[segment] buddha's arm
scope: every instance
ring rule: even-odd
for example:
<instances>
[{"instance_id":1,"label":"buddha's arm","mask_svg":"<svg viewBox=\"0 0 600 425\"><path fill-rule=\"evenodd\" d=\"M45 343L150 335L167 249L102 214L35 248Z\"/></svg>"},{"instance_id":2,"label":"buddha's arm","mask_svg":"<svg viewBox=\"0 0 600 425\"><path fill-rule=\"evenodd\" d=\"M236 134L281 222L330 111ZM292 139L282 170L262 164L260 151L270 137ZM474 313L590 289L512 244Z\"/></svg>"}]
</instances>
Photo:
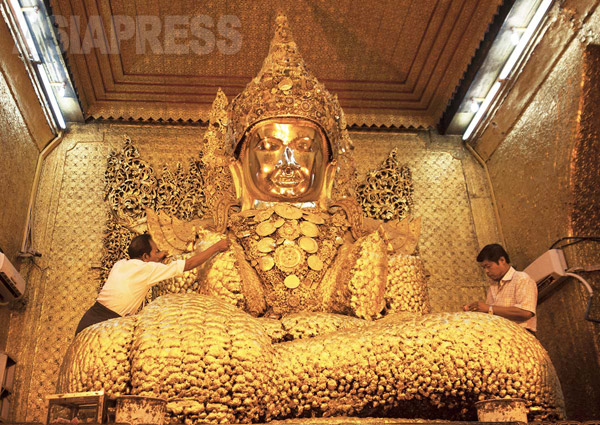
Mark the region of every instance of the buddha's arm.
<instances>
[{"instance_id":1,"label":"buddha's arm","mask_svg":"<svg viewBox=\"0 0 600 425\"><path fill-rule=\"evenodd\" d=\"M385 297L386 299L387 313L402 311L416 313L430 313L430 306L427 287L426 273L421 258L415 255L394 254L389 258L387 280Z\"/></svg>"},{"instance_id":2,"label":"buddha's arm","mask_svg":"<svg viewBox=\"0 0 600 425\"><path fill-rule=\"evenodd\" d=\"M371 320L379 317L385 306L385 290L387 270L387 263L386 244L377 231L359 239L352 244L348 242L340 248L333 266L324 277L321 288L325 311L348 314L361 318Z\"/></svg>"},{"instance_id":3,"label":"buddha's arm","mask_svg":"<svg viewBox=\"0 0 600 425\"><path fill-rule=\"evenodd\" d=\"M232 240L230 247L226 252L211 259L198 269L199 271L197 279L199 283L201 293L218 297L253 315L257 315L263 312L266 308L263 289L256 272L246 261L242 247ZM205 231L199 233L198 248L213 243L215 237L222 237L215 233Z\"/></svg>"}]
</instances>

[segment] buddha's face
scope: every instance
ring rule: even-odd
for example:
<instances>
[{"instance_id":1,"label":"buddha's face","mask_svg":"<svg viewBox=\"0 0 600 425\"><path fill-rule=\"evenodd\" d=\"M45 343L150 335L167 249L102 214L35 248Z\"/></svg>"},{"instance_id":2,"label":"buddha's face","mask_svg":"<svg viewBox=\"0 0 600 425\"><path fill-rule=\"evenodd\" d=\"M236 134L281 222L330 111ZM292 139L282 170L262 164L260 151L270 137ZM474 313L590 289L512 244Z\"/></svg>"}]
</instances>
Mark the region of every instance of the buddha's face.
<instances>
[{"instance_id":1,"label":"buddha's face","mask_svg":"<svg viewBox=\"0 0 600 425\"><path fill-rule=\"evenodd\" d=\"M317 196L321 187L324 171L324 160L327 156L328 149L325 137L318 126L309 121L293 118L273 118L258 123L248 132L242 159L243 165L252 186L252 190L259 199L267 201L306 201Z\"/></svg>"}]
</instances>

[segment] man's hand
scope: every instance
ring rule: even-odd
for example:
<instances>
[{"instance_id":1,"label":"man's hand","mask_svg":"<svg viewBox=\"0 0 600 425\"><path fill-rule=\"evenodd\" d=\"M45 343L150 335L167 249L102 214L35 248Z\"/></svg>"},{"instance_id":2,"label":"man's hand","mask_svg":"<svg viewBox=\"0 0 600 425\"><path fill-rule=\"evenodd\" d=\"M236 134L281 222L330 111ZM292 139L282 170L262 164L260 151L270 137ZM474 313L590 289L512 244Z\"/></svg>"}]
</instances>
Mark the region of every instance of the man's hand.
<instances>
[{"instance_id":1,"label":"man's hand","mask_svg":"<svg viewBox=\"0 0 600 425\"><path fill-rule=\"evenodd\" d=\"M228 238L224 238L219 241L212 246L217 252L221 252L225 251L229 248L230 244L230 242Z\"/></svg>"},{"instance_id":2,"label":"man's hand","mask_svg":"<svg viewBox=\"0 0 600 425\"><path fill-rule=\"evenodd\" d=\"M208 260L214 255L220 252L226 251L230 247L230 242L228 238L225 238L214 244L205 250L195 254L195 255L187 259L185 264L184 271L190 270L199 266Z\"/></svg>"},{"instance_id":3,"label":"man's hand","mask_svg":"<svg viewBox=\"0 0 600 425\"><path fill-rule=\"evenodd\" d=\"M477 301L470 304L467 304L463 306L463 310L466 311L484 312L488 312L489 308L489 305L481 301Z\"/></svg>"},{"instance_id":4,"label":"man's hand","mask_svg":"<svg viewBox=\"0 0 600 425\"><path fill-rule=\"evenodd\" d=\"M159 260L159 262L165 263L165 259L169 256L169 252L167 251L160 251L157 253Z\"/></svg>"}]
</instances>

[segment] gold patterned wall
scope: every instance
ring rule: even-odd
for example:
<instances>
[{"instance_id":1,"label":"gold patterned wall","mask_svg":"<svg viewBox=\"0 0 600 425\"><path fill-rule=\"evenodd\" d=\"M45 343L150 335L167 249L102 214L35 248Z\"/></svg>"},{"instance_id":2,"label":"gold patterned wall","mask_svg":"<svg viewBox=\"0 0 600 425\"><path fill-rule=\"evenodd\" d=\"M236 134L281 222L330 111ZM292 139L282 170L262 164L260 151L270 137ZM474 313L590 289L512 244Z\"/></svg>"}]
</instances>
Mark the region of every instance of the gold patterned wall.
<instances>
[{"instance_id":1,"label":"gold patterned wall","mask_svg":"<svg viewBox=\"0 0 600 425\"><path fill-rule=\"evenodd\" d=\"M129 135L139 149L141 157L158 171L166 164L172 171L179 161L186 167L190 158L197 157L204 127L87 124L74 126L56 150L52 152L44 163L35 210L34 231L36 249L43 254L29 270L28 309L14 314L11 322L8 349L18 360L17 393L13 418L19 421L42 421L46 406L45 396L54 392L59 365L81 316L94 301L97 290L103 235L108 208L103 199L104 174L109 153L122 148L124 134ZM461 147L459 139L444 137L426 132L397 134L390 133L356 132L351 135L356 147L360 177L379 166L394 148L398 148L400 161L410 167L414 184L414 213L422 217L421 253L430 276L432 311L456 311L467 301L483 296L486 283L474 259L480 246L495 238L494 220L481 169ZM491 230L477 227L478 222L492 223Z\"/></svg>"},{"instance_id":2,"label":"gold patterned wall","mask_svg":"<svg viewBox=\"0 0 600 425\"><path fill-rule=\"evenodd\" d=\"M27 210L40 148L51 139L52 135L41 113L41 109L20 57L12 52L15 47L8 28L4 20L0 20L0 102L1 106L0 111L0 181L2 185L0 192L0 247L12 263L17 265L17 255L20 251L26 222ZM4 349L7 337L8 327L3 325L9 321L10 311L6 308L0 308L0 350Z\"/></svg>"},{"instance_id":3,"label":"gold patterned wall","mask_svg":"<svg viewBox=\"0 0 600 425\"><path fill-rule=\"evenodd\" d=\"M532 99L512 123L505 118L521 108L526 97L518 90L509 96L477 147L484 155L489 154L488 167L498 202L500 218L511 260L518 269L527 266L561 237L598 235L600 227L598 213L598 142L597 121L600 105L596 84L598 60L591 60L586 45L600 42L600 11L585 17L585 9L571 9L567 1L553 23L552 35L542 40L532 61L534 68L526 67L516 85L529 88ZM541 301L538 307L538 337L549 352L560 378L565 396L568 418L576 420L600 417L600 325L583 320L587 304L587 292L576 280L570 279L551 296ZM600 247L595 243L584 243L564 249L569 267L600 263ZM582 273L596 290L600 292L600 276L596 273ZM549 69L548 73L539 88L536 83L540 69ZM557 55L555 65L534 62ZM595 317L599 316L596 302Z\"/></svg>"}]
</instances>

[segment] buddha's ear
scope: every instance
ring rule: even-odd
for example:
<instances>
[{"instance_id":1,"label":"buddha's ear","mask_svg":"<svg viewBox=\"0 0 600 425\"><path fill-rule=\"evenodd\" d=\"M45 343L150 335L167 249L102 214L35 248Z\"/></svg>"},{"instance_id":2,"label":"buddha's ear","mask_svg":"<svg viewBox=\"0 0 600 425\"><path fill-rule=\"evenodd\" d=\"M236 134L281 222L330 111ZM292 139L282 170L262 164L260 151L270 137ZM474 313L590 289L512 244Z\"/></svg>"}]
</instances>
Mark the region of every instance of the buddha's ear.
<instances>
[{"instance_id":1,"label":"buddha's ear","mask_svg":"<svg viewBox=\"0 0 600 425\"><path fill-rule=\"evenodd\" d=\"M325 170L322 189L321 194L319 200L322 208L327 205L328 200L331 200L333 185L337 171L337 160L333 160L327 164Z\"/></svg>"},{"instance_id":2,"label":"buddha's ear","mask_svg":"<svg viewBox=\"0 0 600 425\"><path fill-rule=\"evenodd\" d=\"M235 194L237 200L241 199L243 194L243 185L244 181L243 174L243 168L240 160L236 160L229 163L229 168L232 176L233 182L235 189Z\"/></svg>"}]
</instances>

